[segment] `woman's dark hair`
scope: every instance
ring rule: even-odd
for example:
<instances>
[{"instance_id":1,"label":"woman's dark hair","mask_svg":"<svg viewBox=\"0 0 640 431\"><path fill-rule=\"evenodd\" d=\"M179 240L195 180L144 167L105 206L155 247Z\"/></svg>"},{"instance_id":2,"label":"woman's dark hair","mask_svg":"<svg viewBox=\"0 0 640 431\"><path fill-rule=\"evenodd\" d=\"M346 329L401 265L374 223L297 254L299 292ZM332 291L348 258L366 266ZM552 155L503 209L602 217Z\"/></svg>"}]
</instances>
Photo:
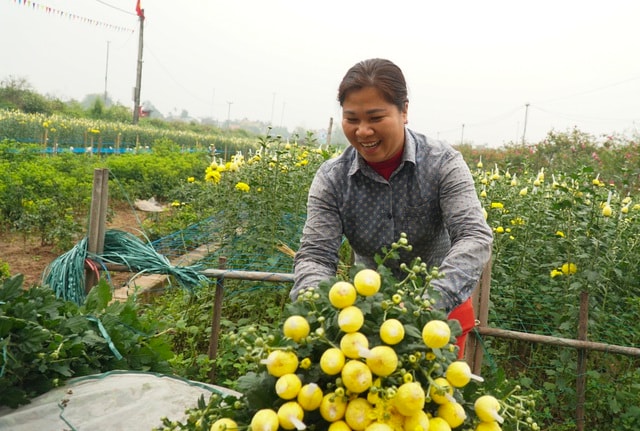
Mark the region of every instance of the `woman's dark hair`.
<instances>
[{"instance_id":1,"label":"woman's dark hair","mask_svg":"<svg viewBox=\"0 0 640 431\"><path fill-rule=\"evenodd\" d=\"M395 105L402 111L405 109L405 105L408 101L408 95L406 83L404 76L400 68L389 60L377 58L362 61L356 64L349 69L343 78L339 86L338 93L338 100L341 107L349 92L362 89L368 87L373 87L379 90L386 101Z\"/></svg>"}]
</instances>

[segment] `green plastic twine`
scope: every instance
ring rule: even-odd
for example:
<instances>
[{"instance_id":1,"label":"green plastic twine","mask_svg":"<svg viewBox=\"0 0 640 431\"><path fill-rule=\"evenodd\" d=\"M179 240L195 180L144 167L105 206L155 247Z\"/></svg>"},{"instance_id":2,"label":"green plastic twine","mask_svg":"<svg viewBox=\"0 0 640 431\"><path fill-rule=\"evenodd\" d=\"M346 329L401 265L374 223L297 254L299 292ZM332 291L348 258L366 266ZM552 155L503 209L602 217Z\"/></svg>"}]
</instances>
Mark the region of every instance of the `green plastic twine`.
<instances>
[{"instance_id":1,"label":"green plastic twine","mask_svg":"<svg viewBox=\"0 0 640 431\"><path fill-rule=\"evenodd\" d=\"M7 343L4 343L2 349L3 364L1 369L0 370L0 378L4 376L5 369L7 362ZM1 340L4 341L4 338Z\"/></svg>"},{"instance_id":2,"label":"green plastic twine","mask_svg":"<svg viewBox=\"0 0 640 431\"><path fill-rule=\"evenodd\" d=\"M209 279L201 273L202 265L182 266L173 266L165 256L158 253L148 241L145 243L133 234L118 230L106 230L105 235L105 240L103 252L98 254L88 252L86 237L70 250L57 258L47 267L43 276L43 283L53 289L57 297L74 302L78 305L82 305L86 299L85 284L85 261L88 257L96 261L101 265L108 263L123 265L137 275L146 273L155 274L164 274L173 276L182 287L190 290L203 283L208 283Z\"/></svg>"},{"instance_id":3,"label":"green plastic twine","mask_svg":"<svg viewBox=\"0 0 640 431\"><path fill-rule=\"evenodd\" d=\"M84 267L87 254L87 238L85 237L70 250L58 257L48 265L43 276L43 284L48 286L54 290L56 297L76 303L78 305L82 305L86 299L85 284L85 271Z\"/></svg>"},{"instance_id":4,"label":"green plastic twine","mask_svg":"<svg viewBox=\"0 0 640 431\"><path fill-rule=\"evenodd\" d=\"M99 330L103 337L107 342L110 349L118 361L124 358L117 349L106 329L102 323L99 319L93 316L89 315L85 317L90 321L97 323Z\"/></svg>"},{"instance_id":5,"label":"green plastic twine","mask_svg":"<svg viewBox=\"0 0 640 431\"><path fill-rule=\"evenodd\" d=\"M208 278L200 272L202 265L183 266L173 266L165 255L159 254L149 242L144 242L134 235L128 232L117 230L107 230L105 234L104 251L95 257L105 262L127 266L130 271L138 273L165 274L174 276L178 283L184 288L191 289L204 282L209 282Z\"/></svg>"}]
</instances>

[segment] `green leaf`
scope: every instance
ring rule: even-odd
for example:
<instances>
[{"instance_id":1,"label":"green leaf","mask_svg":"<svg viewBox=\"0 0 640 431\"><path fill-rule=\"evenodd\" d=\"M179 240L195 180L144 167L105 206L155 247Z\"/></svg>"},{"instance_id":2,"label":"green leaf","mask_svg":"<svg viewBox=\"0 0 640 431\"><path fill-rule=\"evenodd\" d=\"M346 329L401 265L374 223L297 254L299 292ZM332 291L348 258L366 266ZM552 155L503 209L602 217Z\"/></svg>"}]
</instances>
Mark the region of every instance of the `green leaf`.
<instances>
[{"instance_id":1,"label":"green leaf","mask_svg":"<svg viewBox=\"0 0 640 431\"><path fill-rule=\"evenodd\" d=\"M238 391L244 394L249 405L256 409L269 408L273 408L273 400L278 398L278 397L274 390L276 378L263 371L258 374L254 372L250 372L239 378L237 384Z\"/></svg>"},{"instance_id":2,"label":"green leaf","mask_svg":"<svg viewBox=\"0 0 640 431\"><path fill-rule=\"evenodd\" d=\"M92 288L88 294L83 307L84 311L88 314L97 313L105 309L108 305L112 298L111 289L109 285L103 280L101 280L100 283Z\"/></svg>"},{"instance_id":3,"label":"green leaf","mask_svg":"<svg viewBox=\"0 0 640 431\"><path fill-rule=\"evenodd\" d=\"M24 275L18 274L4 281L2 286L0 288L0 306L4 302L9 302L19 296L22 292L22 288L24 280Z\"/></svg>"}]
</instances>

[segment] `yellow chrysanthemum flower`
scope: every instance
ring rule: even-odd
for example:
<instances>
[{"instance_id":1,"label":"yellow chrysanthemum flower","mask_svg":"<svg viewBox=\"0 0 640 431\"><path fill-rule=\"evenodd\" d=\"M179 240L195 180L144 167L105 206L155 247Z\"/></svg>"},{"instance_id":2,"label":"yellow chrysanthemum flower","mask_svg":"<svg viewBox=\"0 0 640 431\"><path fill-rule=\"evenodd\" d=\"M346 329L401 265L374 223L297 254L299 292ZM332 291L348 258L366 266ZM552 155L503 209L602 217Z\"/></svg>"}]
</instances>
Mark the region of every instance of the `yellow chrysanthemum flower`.
<instances>
[{"instance_id":1,"label":"yellow chrysanthemum flower","mask_svg":"<svg viewBox=\"0 0 640 431\"><path fill-rule=\"evenodd\" d=\"M518 218L513 219L510 221L511 225L523 225L525 224L525 220L520 217L516 217Z\"/></svg>"},{"instance_id":2,"label":"yellow chrysanthemum flower","mask_svg":"<svg viewBox=\"0 0 640 431\"><path fill-rule=\"evenodd\" d=\"M243 192L249 192L250 190L250 186L247 184L243 182L239 182L235 185L235 189L239 190Z\"/></svg>"},{"instance_id":3,"label":"yellow chrysanthemum flower","mask_svg":"<svg viewBox=\"0 0 640 431\"><path fill-rule=\"evenodd\" d=\"M561 268L562 273L565 275L569 275L573 274L577 272L577 265L574 263L564 263Z\"/></svg>"},{"instance_id":4,"label":"yellow chrysanthemum flower","mask_svg":"<svg viewBox=\"0 0 640 431\"><path fill-rule=\"evenodd\" d=\"M221 178L221 174L220 173L217 169L213 169L207 168L205 176L205 181L214 183L215 184L219 183Z\"/></svg>"}]
</instances>

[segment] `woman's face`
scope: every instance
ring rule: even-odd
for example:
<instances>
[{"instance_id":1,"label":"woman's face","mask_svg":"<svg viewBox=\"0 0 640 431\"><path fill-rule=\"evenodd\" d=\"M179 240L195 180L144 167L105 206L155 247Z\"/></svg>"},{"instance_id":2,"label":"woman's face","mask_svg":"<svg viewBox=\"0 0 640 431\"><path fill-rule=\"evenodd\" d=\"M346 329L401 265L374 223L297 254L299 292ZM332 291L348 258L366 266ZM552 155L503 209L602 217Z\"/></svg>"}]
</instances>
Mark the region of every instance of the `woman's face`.
<instances>
[{"instance_id":1,"label":"woman's face","mask_svg":"<svg viewBox=\"0 0 640 431\"><path fill-rule=\"evenodd\" d=\"M342 125L345 135L351 144L367 162L381 162L390 159L402 149L404 144L408 104L405 104L404 110L400 111L397 106L385 100L375 87L366 87L348 93L342 105Z\"/></svg>"}]
</instances>

